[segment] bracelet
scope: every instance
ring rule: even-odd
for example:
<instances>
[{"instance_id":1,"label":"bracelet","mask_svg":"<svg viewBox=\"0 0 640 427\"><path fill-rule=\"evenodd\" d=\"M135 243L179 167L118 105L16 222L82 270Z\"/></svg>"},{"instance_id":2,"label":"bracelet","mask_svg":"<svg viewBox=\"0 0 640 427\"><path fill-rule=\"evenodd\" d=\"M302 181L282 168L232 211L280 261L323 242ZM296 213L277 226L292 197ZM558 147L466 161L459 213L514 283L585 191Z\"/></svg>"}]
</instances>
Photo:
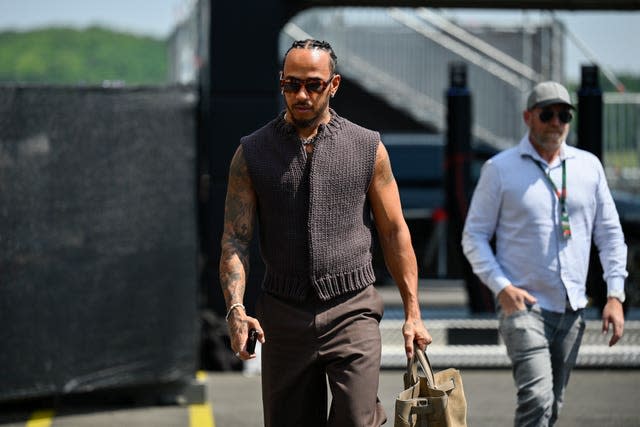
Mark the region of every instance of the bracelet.
<instances>
[{"instance_id":1,"label":"bracelet","mask_svg":"<svg viewBox=\"0 0 640 427\"><path fill-rule=\"evenodd\" d=\"M233 303L229 308L225 317L225 321L229 322L228 321L228 319L233 310L237 308L241 308L242 310L246 311L244 305L241 303Z\"/></svg>"}]
</instances>

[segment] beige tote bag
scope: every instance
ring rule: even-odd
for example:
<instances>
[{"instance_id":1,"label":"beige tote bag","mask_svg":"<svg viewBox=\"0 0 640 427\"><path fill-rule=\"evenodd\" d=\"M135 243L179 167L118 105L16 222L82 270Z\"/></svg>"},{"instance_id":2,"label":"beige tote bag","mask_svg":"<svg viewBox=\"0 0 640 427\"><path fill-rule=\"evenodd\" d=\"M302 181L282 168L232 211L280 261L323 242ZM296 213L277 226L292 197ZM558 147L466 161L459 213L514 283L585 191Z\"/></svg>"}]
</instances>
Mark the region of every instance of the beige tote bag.
<instances>
[{"instance_id":1,"label":"beige tote bag","mask_svg":"<svg viewBox=\"0 0 640 427\"><path fill-rule=\"evenodd\" d=\"M450 368L434 374L430 363L425 352L416 347L413 359L407 363L407 371L404 375L404 389L397 397L395 403L395 418L394 427L466 427L466 420L467 406L460 372L456 369ZM425 376L418 375L418 367L419 365Z\"/></svg>"}]
</instances>

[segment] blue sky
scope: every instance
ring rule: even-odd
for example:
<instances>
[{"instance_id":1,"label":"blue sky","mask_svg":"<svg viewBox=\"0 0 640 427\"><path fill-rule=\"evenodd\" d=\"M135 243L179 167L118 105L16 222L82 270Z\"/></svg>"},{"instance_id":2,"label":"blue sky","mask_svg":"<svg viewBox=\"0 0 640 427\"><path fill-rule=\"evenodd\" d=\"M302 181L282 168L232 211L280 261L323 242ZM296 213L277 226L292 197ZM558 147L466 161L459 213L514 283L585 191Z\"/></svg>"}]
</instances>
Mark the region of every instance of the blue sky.
<instances>
[{"instance_id":1,"label":"blue sky","mask_svg":"<svg viewBox=\"0 0 640 427\"><path fill-rule=\"evenodd\" d=\"M576 79L580 72L580 65L588 62L587 58L592 55L605 67L616 73L629 72L640 75L640 11L555 11L555 16L563 22L568 30L573 33L583 46L587 48L588 54L574 43L567 41L565 48L565 69L569 77ZM499 22L521 23L530 20L549 19L551 15L548 11L509 11L471 10L458 9L453 11L449 8L448 13L454 14L469 23L486 21Z\"/></svg>"},{"instance_id":2,"label":"blue sky","mask_svg":"<svg viewBox=\"0 0 640 427\"><path fill-rule=\"evenodd\" d=\"M0 0L0 29L27 29L52 25L64 25L83 28L95 24L105 24L110 27L137 33L163 37L169 34L170 30L179 20L191 2L182 0L31 0Z\"/></svg>"},{"instance_id":3,"label":"blue sky","mask_svg":"<svg viewBox=\"0 0 640 427\"><path fill-rule=\"evenodd\" d=\"M164 38L184 16L193 0L0 0L0 30L13 29L23 30L51 25L83 28L93 24L100 24L121 30ZM640 11L608 12L574 12L558 11L557 15L599 61L605 67L616 73L628 71L640 75ZM454 15L470 23L485 22L518 23L528 20L536 20L548 14L536 12L481 10L448 9L445 14ZM565 53L567 58L566 69L569 79L576 79L580 72L580 64L587 62L585 53L568 41Z\"/></svg>"}]
</instances>

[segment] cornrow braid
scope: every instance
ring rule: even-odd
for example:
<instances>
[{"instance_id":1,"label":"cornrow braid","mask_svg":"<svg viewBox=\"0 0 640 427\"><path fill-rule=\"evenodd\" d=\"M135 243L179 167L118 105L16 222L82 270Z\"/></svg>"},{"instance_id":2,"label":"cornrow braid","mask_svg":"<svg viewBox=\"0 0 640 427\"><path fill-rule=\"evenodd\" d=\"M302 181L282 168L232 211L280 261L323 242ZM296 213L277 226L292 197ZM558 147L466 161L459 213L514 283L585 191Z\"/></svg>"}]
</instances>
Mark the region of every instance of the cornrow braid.
<instances>
[{"instance_id":1,"label":"cornrow braid","mask_svg":"<svg viewBox=\"0 0 640 427\"><path fill-rule=\"evenodd\" d=\"M321 41L313 39L307 39L303 40L298 40L293 42L291 46L284 55L283 66L284 68L284 62L289 52L293 49L320 49L328 52L330 56L330 68L331 74L334 74L337 66L337 57L330 44L325 41Z\"/></svg>"}]
</instances>

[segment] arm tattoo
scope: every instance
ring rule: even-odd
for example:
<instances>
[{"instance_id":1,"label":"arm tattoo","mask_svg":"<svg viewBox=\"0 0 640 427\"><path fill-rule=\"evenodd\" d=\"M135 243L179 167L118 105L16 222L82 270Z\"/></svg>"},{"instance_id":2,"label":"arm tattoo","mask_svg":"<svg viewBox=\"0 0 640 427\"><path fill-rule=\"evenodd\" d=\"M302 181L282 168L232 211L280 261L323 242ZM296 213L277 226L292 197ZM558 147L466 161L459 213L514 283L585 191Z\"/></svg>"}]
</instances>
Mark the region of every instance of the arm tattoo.
<instances>
[{"instance_id":1,"label":"arm tattoo","mask_svg":"<svg viewBox=\"0 0 640 427\"><path fill-rule=\"evenodd\" d=\"M242 302L249 270L249 260L250 244L252 239L256 213L256 197L251 182L241 148L239 148L230 164L229 179L225 206L224 229L221 244L222 252L220 262L220 281L225 299L228 308L232 303Z\"/></svg>"}]
</instances>

